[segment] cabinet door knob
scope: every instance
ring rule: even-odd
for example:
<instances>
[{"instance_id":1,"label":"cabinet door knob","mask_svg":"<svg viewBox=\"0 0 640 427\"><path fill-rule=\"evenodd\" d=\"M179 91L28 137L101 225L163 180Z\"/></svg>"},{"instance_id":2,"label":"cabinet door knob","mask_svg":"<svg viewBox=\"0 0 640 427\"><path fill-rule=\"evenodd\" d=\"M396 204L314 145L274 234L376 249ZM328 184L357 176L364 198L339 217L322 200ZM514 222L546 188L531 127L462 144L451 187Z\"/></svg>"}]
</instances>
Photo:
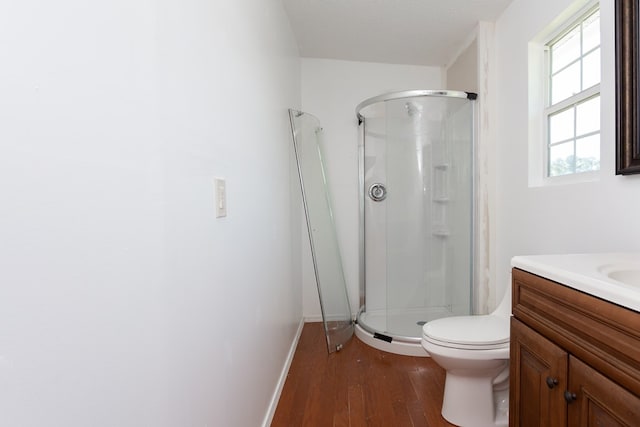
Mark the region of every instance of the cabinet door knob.
<instances>
[{"instance_id":1,"label":"cabinet door knob","mask_svg":"<svg viewBox=\"0 0 640 427\"><path fill-rule=\"evenodd\" d=\"M546 383L549 389L553 389L555 386L559 384L559 382L557 378L553 378L548 376L546 379Z\"/></svg>"},{"instance_id":2,"label":"cabinet door knob","mask_svg":"<svg viewBox=\"0 0 640 427\"><path fill-rule=\"evenodd\" d=\"M567 391L564 392L564 397L567 403L571 403L577 399L577 398L576 394L571 392L567 390Z\"/></svg>"}]
</instances>

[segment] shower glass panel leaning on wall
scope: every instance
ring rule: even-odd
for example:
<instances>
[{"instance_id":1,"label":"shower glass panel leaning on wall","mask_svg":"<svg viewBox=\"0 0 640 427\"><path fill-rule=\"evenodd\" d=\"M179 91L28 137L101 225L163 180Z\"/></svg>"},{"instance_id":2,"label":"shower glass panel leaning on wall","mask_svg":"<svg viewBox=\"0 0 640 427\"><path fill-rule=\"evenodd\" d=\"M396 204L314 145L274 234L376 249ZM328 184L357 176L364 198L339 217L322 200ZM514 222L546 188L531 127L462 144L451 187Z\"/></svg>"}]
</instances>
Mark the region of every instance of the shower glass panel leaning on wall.
<instances>
[{"instance_id":1,"label":"shower glass panel leaning on wall","mask_svg":"<svg viewBox=\"0 0 640 427\"><path fill-rule=\"evenodd\" d=\"M359 326L372 334L384 334L388 340L420 344L423 323L442 317L470 314L472 305L474 190L474 94L450 91L407 91L373 98L359 105L359 117L361 121L361 162L363 242L361 265L363 299L358 320ZM386 191L384 200L373 199L369 192L378 183Z\"/></svg>"},{"instance_id":2,"label":"shower glass panel leaning on wall","mask_svg":"<svg viewBox=\"0 0 640 427\"><path fill-rule=\"evenodd\" d=\"M353 334L353 324L333 217L329 190L326 180L323 150L323 129L318 118L306 112L290 109L289 114L291 123L293 140L308 233L314 271L319 297L328 349L329 353L340 350Z\"/></svg>"}]
</instances>

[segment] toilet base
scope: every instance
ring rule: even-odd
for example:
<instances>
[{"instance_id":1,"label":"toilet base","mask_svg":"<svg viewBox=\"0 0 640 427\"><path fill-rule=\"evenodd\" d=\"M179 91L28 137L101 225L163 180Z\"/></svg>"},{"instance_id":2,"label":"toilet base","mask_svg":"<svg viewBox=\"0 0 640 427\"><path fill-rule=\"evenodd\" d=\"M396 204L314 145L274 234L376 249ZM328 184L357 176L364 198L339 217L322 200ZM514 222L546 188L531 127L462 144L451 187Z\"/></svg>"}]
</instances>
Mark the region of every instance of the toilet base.
<instances>
[{"instance_id":1,"label":"toilet base","mask_svg":"<svg viewBox=\"0 0 640 427\"><path fill-rule=\"evenodd\" d=\"M447 372L442 410L442 416L451 423L463 427L508 427L508 388L500 384L494 386L492 377L478 377L460 376Z\"/></svg>"}]
</instances>

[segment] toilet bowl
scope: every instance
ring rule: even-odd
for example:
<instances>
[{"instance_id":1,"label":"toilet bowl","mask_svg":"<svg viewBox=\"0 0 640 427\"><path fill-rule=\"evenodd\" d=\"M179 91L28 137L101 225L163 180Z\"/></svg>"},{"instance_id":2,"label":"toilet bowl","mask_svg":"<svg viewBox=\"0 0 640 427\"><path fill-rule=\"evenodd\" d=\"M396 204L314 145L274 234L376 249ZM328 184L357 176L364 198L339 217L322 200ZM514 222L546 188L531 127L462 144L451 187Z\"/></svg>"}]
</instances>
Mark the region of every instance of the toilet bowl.
<instances>
[{"instance_id":1,"label":"toilet bowl","mask_svg":"<svg viewBox=\"0 0 640 427\"><path fill-rule=\"evenodd\" d=\"M511 294L509 288L497 309L489 315L467 316L459 316L439 319L426 323L423 328L422 345L436 363L446 371L442 416L452 424L465 427L495 427L508 425L509 341Z\"/></svg>"}]
</instances>

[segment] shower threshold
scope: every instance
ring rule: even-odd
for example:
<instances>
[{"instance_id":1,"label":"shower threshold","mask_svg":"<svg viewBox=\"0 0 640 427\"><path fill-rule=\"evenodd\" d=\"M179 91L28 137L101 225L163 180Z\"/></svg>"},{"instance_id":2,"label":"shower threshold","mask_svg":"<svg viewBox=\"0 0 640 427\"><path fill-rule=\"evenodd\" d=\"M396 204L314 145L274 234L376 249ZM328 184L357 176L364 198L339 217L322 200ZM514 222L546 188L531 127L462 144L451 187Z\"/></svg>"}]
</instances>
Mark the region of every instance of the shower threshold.
<instances>
[{"instance_id":1,"label":"shower threshold","mask_svg":"<svg viewBox=\"0 0 640 427\"><path fill-rule=\"evenodd\" d=\"M429 357L429 355L422 346L420 340L414 341L412 342L403 340L402 338L392 338L391 342L377 338L371 333L362 328L361 324L355 324L355 334L358 339L371 347L387 352L402 355L418 357Z\"/></svg>"},{"instance_id":2,"label":"shower threshold","mask_svg":"<svg viewBox=\"0 0 640 427\"><path fill-rule=\"evenodd\" d=\"M453 315L449 309L444 308L415 309L393 312L388 312L383 310L359 313L355 333L360 340L377 349L397 354L424 357L428 357L428 354L421 345L422 331L422 325L429 321Z\"/></svg>"}]
</instances>

